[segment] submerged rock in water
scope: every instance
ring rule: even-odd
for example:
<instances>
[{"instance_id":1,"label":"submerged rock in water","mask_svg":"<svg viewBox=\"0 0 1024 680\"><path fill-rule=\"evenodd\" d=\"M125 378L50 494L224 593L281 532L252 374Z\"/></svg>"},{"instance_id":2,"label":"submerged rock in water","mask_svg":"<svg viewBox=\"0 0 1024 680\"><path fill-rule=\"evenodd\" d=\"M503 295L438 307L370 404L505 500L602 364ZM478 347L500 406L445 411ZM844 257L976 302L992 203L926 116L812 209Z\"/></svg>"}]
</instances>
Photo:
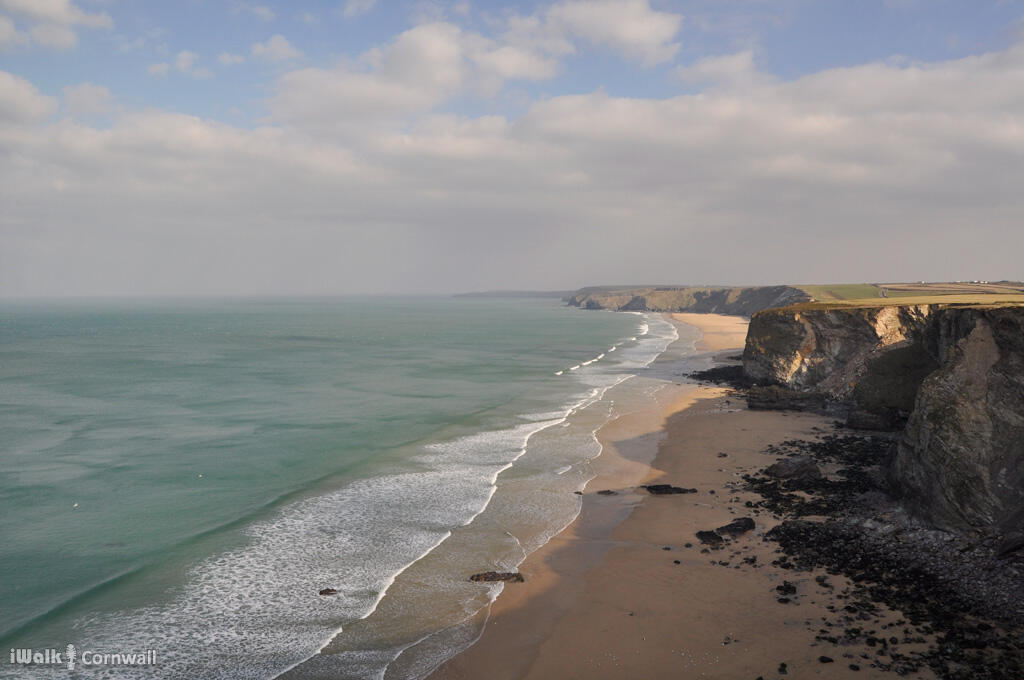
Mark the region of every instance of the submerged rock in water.
<instances>
[{"instance_id":1,"label":"submerged rock in water","mask_svg":"<svg viewBox=\"0 0 1024 680\"><path fill-rule=\"evenodd\" d=\"M339 592L335 589L331 588L324 588L319 591L319 595L324 596L328 596L335 595Z\"/></svg>"},{"instance_id":2,"label":"submerged rock in water","mask_svg":"<svg viewBox=\"0 0 1024 680\"><path fill-rule=\"evenodd\" d=\"M479 582L495 582L499 581L516 582L524 582L524 578L520 572L503 572L489 571L471 575L469 580Z\"/></svg>"}]
</instances>

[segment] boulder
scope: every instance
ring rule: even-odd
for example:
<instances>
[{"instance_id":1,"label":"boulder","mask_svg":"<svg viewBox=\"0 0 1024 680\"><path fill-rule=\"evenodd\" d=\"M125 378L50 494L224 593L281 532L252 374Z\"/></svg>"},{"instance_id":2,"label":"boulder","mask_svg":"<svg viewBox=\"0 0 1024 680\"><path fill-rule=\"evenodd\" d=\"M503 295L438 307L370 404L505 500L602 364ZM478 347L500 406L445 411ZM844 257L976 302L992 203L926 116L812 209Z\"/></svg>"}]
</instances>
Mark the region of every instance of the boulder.
<instances>
[{"instance_id":1,"label":"boulder","mask_svg":"<svg viewBox=\"0 0 1024 680\"><path fill-rule=\"evenodd\" d=\"M488 571L471 575L469 581L480 582L495 582L499 581L508 582L524 582L524 578L520 572L504 572Z\"/></svg>"},{"instance_id":2,"label":"boulder","mask_svg":"<svg viewBox=\"0 0 1024 680\"><path fill-rule=\"evenodd\" d=\"M753 519L748 517L739 518L723 526L716 529L715 532L722 536L726 536L735 537L751 531L755 528L755 523Z\"/></svg>"},{"instance_id":3,"label":"boulder","mask_svg":"<svg viewBox=\"0 0 1024 680\"><path fill-rule=\"evenodd\" d=\"M777 479L807 481L819 479L823 476L817 464L811 457L802 455L782 459L767 468L764 472L769 476Z\"/></svg>"},{"instance_id":4,"label":"boulder","mask_svg":"<svg viewBox=\"0 0 1024 680\"><path fill-rule=\"evenodd\" d=\"M643 488L653 495L663 495L680 494L697 493L697 489L689 489L666 484L655 484L651 485L642 485Z\"/></svg>"}]
</instances>

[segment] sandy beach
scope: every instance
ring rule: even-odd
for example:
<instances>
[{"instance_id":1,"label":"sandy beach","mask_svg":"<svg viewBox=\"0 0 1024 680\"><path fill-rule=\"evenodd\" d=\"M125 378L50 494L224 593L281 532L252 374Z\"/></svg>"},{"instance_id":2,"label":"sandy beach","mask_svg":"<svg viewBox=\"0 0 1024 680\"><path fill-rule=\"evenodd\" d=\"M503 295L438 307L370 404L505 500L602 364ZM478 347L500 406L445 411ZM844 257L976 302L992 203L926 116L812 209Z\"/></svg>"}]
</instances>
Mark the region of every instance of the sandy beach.
<instances>
[{"instance_id":1,"label":"sandy beach","mask_svg":"<svg viewBox=\"0 0 1024 680\"><path fill-rule=\"evenodd\" d=\"M774 544L761 539L779 520L743 504L758 497L739 488L740 476L776 461L764 448L794 438L813 439L831 428L828 418L812 414L750 411L725 388L690 384L679 379L669 386L668 398L607 423L597 434L604 447L597 466L598 476L586 487L581 515L569 528L531 556L519 567L526 582L508 585L493 606L488 624L477 643L436 670L430 677L444 680L583 678L857 678L891 676L868 666L878 650L851 644L840 646L815 639L822 626L842 618L842 604L835 598L851 585L840 576L825 576L824 572L790 572L771 564L779 555ZM696 348L726 362L743 344L747 322L739 317L677 313L673 321L696 326L704 333ZM741 517L752 517L756 528L712 550L701 544L695 533L719 527ZM696 489L694 494L651 495L640 484L667 484ZM883 632L896 624L900 616L882 608L866 624ZM653 466L636 461L649 458L656 448Z\"/></svg>"}]
</instances>

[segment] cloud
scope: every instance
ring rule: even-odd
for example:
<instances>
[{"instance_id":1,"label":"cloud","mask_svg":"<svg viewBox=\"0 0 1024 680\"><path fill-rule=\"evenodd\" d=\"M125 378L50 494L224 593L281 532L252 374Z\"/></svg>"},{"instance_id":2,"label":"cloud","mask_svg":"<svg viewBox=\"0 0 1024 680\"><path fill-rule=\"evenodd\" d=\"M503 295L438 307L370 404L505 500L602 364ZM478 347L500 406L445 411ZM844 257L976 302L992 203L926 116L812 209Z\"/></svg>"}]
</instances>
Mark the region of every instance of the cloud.
<instances>
[{"instance_id":1,"label":"cloud","mask_svg":"<svg viewBox=\"0 0 1024 680\"><path fill-rule=\"evenodd\" d=\"M223 52L218 57L218 62L223 65L228 66L245 62L245 57L241 55L229 54L231 53Z\"/></svg>"},{"instance_id":2,"label":"cloud","mask_svg":"<svg viewBox=\"0 0 1024 680\"><path fill-rule=\"evenodd\" d=\"M504 44L445 21L419 25L400 34L390 43L368 50L354 63L344 63L332 69L310 68L289 72L280 77L276 93L268 102L273 121L325 129L352 130L362 125L382 125L431 111L450 98L470 93L488 96L495 94L507 79L543 80L557 74L557 61L528 46Z\"/></svg>"},{"instance_id":3,"label":"cloud","mask_svg":"<svg viewBox=\"0 0 1024 680\"><path fill-rule=\"evenodd\" d=\"M301 51L293 47L287 39L282 35L276 34L263 43L254 43L251 48L253 56L269 61L278 62L298 59L303 56Z\"/></svg>"},{"instance_id":4,"label":"cloud","mask_svg":"<svg viewBox=\"0 0 1024 680\"><path fill-rule=\"evenodd\" d=\"M193 51L187 50L183 50L176 55L173 66L178 71L189 75L195 78L210 78L214 75L212 71L205 67L196 66L199 59L199 55ZM151 65L148 69L149 75L161 77L166 76L171 66L165 63Z\"/></svg>"},{"instance_id":5,"label":"cloud","mask_svg":"<svg viewBox=\"0 0 1024 680\"><path fill-rule=\"evenodd\" d=\"M95 28L113 28L113 20L105 13L91 14L83 11L68 0L0 0L0 8L25 16L30 19L43 23L67 26L80 25Z\"/></svg>"},{"instance_id":6,"label":"cloud","mask_svg":"<svg viewBox=\"0 0 1024 680\"><path fill-rule=\"evenodd\" d=\"M68 0L0 0L0 8L20 16L33 23L27 35L17 30L8 17L0 16L0 47L27 44L31 35L31 42L44 47L61 50L71 49L77 45L78 39L74 29L79 26L90 28L104 28L109 29L113 27L113 20L106 13L89 13L82 10Z\"/></svg>"},{"instance_id":7,"label":"cloud","mask_svg":"<svg viewBox=\"0 0 1024 680\"><path fill-rule=\"evenodd\" d=\"M10 19L6 16L0 15L0 50L5 50L26 45L30 42L28 36L18 30Z\"/></svg>"},{"instance_id":8,"label":"cloud","mask_svg":"<svg viewBox=\"0 0 1024 680\"><path fill-rule=\"evenodd\" d=\"M52 117L57 104L20 77L0 75L0 115L19 124L0 135L0 253L0 287L8 294L200 293L433 292L486 287L564 287L641 278L671 282L771 283L784 281L925 279L1017 276L1024 235L1018 226L1024 200L1024 46L934 64L882 62L822 71L790 81L732 80L733 85L660 99L616 97L601 91L537 99L519 117L457 115L443 110L445 98L474 87L483 74L476 58L506 45L445 24L417 27L345 67L287 71L276 82L269 121L253 129L157 111L122 113L103 129ZM705 76L746 73L746 57L702 66Z\"/></svg>"},{"instance_id":9,"label":"cloud","mask_svg":"<svg viewBox=\"0 0 1024 680\"><path fill-rule=\"evenodd\" d=\"M360 16L368 13L373 9L378 0L346 0L340 11L345 18L350 18Z\"/></svg>"},{"instance_id":10,"label":"cloud","mask_svg":"<svg viewBox=\"0 0 1024 680\"><path fill-rule=\"evenodd\" d=\"M191 51L186 50L179 52L175 60L175 68L182 72L187 72L191 70L198 58L198 54Z\"/></svg>"},{"instance_id":11,"label":"cloud","mask_svg":"<svg viewBox=\"0 0 1024 680\"><path fill-rule=\"evenodd\" d=\"M276 16L273 10L269 6L237 1L232 3L232 10L234 13L247 12L266 22L273 21Z\"/></svg>"},{"instance_id":12,"label":"cloud","mask_svg":"<svg viewBox=\"0 0 1024 680\"><path fill-rule=\"evenodd\" d=\"M610 47L630 58L637 59L648 65L658 64L672 59L680 48L680 44L672 41L678 33L683 23L682 15L651 9L648 0L561 0L546 11L547 21L563 28L568 34L582 38L595 45Z\"/></svg>"},{"instance_id":13,"label":"cloud","mask_svg":"<svg viewBox=\"0 0 1024 680\"><path fill-rule=\"evenodd\" d=\"M29 81L0 69L0 121L19 123L31 123L51 116L57 109L57 102L55 98L44 95Z\"/></svg>"},{"instance_id":14,"label":"cloud","mask_svg":"<svg viewBox=\"0 0 1024 680\"><path fill-rule=\"evenodd\" d=\"M63 87L64 99L64 110L72 116L84 116L106 113L112 108L112 97L108 88L91 83L83 83L78 85Z\"/></svg>"},{"instance_id":15,"label":"cloud","mask_svg":"<svg viewBox=\"0 0 1024 680\"><path fill-rule=\"evenodd\" d=\"M40 24L33 27L30 32L34 43L43 46L63 50L74 48L77 44L78 40L76 33L70 28L66 26L55 24Z\"/></svg>"},{"instance_id":16,"label":"cloud","mask_svg":"<svg viewBox=\"0 0 1024 680\"><path fill-rule=\"evenodd\" d=\"M719 56L706 57L689 66L680 66L675 69L674 74L681 81L692 84L728 86L748 86L759 80L766 81L772 80L771 76L758 73L755 64L753 52L749 50L741 52Z\"/></svg>"}]
</instances>

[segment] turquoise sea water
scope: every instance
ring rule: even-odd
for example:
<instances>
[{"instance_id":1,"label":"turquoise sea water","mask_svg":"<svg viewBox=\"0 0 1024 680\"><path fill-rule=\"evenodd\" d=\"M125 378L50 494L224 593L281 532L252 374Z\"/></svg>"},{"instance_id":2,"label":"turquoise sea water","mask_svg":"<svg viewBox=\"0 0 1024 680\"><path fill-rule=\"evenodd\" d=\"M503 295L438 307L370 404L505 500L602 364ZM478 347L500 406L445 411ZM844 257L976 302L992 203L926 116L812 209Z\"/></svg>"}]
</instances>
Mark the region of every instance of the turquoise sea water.
<instances>
[{"instance_id":1,"label":"turquoise sea water","mask_svg":"<svg viewBox=\"0 0 1024 680\"><path fill-rule=\"evenodd\" d=\"M461 570L512 567L574 517L589 458L600 452L592 433L609 415L604 393L647 365L676 335L672 326L652 315L597 313L566 308L558 301L524 299L356 298L309 300L6 302L0 310L0 648L77 646L79 650L156 649L159 665L144 669L79 668L79 672L121 677L267 678L303 663L334 638L322 656L291 671L298 677L325 672L344 677L417 677L475 633L458 628L497 595L494 587L467 583ZM47 668L2 665L0 675L44 677ZM339 592L328 598L316 593L327 586Z\"/></svg>"}]
</instances>

